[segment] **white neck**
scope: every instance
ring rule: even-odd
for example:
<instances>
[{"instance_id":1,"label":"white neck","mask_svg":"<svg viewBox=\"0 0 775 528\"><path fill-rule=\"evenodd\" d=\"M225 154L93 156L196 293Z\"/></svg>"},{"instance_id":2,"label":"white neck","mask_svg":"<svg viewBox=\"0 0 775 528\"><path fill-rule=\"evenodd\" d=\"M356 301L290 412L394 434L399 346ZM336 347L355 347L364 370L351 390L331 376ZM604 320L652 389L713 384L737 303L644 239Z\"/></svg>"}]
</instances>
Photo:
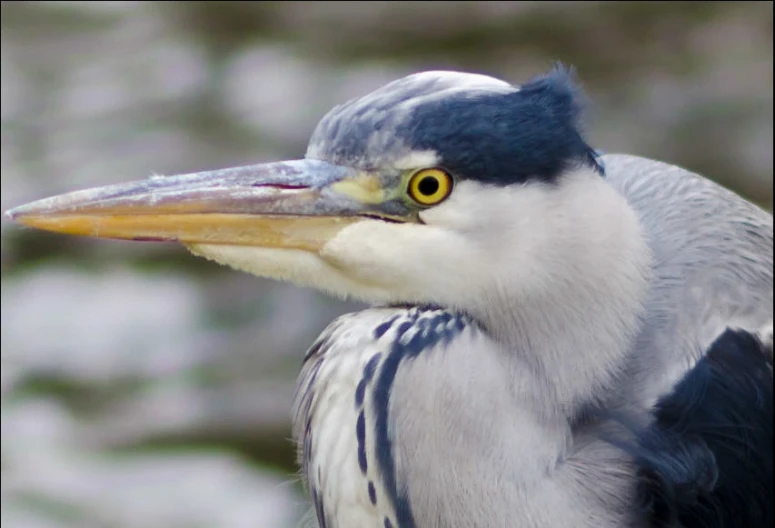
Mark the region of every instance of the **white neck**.
<instances>
[{"instance_id":1,"label":"white neck","mask_svg":"<svg viewBox=\"0 0 775 528\"><path fill-rule=\"evenodd\" d=\"M528 197L524 192L512 197L515 213L532 225L517 225L514 240L521 240L515 254L499 261L510 263L510 269L504 270L504 280L498 280L489 287L486 295L477 296L466 309L515 355L516 368L528 368L537 376L543 378L536 386L547 387L543 396L570 414L582 404L603 396L622 367L639 327L650 276L651 255L636 216L623 197L598 176L590 180L588 172L564 176L568 179L556 188ZM525 239L525 233L530 233L535 241L552 240L548 245Z\"/></svg>"}]
</instances>

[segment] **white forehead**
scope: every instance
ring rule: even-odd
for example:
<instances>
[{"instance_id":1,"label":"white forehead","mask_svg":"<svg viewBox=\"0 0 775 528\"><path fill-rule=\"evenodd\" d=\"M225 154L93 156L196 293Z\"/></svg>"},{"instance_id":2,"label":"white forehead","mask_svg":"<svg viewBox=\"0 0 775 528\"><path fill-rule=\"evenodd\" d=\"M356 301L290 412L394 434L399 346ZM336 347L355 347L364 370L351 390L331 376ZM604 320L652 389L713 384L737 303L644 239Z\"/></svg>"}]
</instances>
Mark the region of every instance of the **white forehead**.
<instances>
[{"instance_id":1,"label":"white forehead","mask_svg":"<svg viewBox=\"0 0 775 528\"><path fill-rule=\"evenodd\" d=\"M505 81L496 78L481 74L452 71L427 71L410 75L396 82L404 81L408 84L416 83L420 84L433 83L440 89L455 89L463 91L467 90L476 91L491 91L501 93L505 93L515 91L516 87Z\"/></svg>"},{"instance_id":2,"label":"white forehead","mask_svg":"<svg viewBox=\"0 0 775 528\"><path fill-rule=\"evenodd\" d=\"M371 95L375 101L383 101L387 99L401 99L401 93L413 94L402 103L396 105L395 111L400 112L402 108L406 110L454 95L468 94L475 95L487 93L494 94L503 94L518 91L518 88L505 81L486 75L452 71L427 71L410 75L389 84L363 98L364 102L368 103Z\"/></svg>"},{"instance_id":3,"label":"white forehead","mask_svg":"<svg viewBox=\"0 0 775 528\"><path fill-rule=\"evenodd\" d=\"M307 157L324 158L332 145L348 134L344 129L350 128L353 135L366 139L367 146L361 153L375 163L382 154L389 154L393 157L405 157L414 155L407 146L401 147L399 138L395 138L396 127L410 118L414 109L421 106L430 105L451 97L463 97L487 94L504 94L516 92L519 88L505 81L486 75L453 71L427 71L410 75L389 83L363 96L332 109L319 124L308 146Z\"/></svg>"}]
</instances>

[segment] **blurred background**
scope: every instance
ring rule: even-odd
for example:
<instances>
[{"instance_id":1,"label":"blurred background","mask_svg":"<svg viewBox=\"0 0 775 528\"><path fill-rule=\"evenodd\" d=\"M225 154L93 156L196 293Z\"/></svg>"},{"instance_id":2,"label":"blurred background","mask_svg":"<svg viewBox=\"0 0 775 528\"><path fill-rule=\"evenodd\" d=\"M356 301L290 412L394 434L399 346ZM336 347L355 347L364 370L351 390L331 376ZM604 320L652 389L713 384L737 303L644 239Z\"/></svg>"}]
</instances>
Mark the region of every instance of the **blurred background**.
<instances>
[{"instance_id":1,"label":"blurred background","mask_svg":"<svg viewBox=\"0 0 775 528\"><path fill-rule=\"evenodd\" d=\"M1 2L2 141L2 209L61 192L161 174L175 174L301 156L315 123L330 107L408 73L429 69L462 69L491 74L518 83L547 70L555 59L575 65L593 104L587 118L588 136L595 147L661 159L703 173L771 210L773 176L773 3L441 2L220 2L215 3L73 2ZM247 276L195 258L176 245L80 239L22 229L3 220L0 230L2 242L2 525L8 528L89 527L288 527L296 525L307 507L296 476L289 420L294 383L305 349L334 316L358 308L312 292Z\"/></svg>"}]
</instances>

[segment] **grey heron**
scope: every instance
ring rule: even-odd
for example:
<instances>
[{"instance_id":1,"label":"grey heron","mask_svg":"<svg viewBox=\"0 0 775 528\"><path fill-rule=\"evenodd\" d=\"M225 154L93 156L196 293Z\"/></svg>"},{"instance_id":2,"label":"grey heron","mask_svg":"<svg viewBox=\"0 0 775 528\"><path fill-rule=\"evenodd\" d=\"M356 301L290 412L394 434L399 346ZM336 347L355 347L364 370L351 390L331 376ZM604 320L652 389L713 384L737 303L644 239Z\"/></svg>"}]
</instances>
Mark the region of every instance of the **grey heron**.
<instances>
[{"instance_id":1,"label":"grey heron","mask_svg":"<svg viewBox=\"0 0 775 528\"><path fill-rule=\"evenodd\" d=\"M9 218L36 228L78 235L181 242L197 255L251 273L366 301L374 307L336 319L305 355L292 418L301 467L320 527L473 527L770 526L772 521L772 306L773 216L700 175L664 163L627 155L600 155L586 143L579 126L580 92L569 70L559 67L520 86L484 75L454 72L426 72L410 75L333 109L318 123L303 159L146 180L69 193L15 208Z\"/></svg>"}]
</instances>

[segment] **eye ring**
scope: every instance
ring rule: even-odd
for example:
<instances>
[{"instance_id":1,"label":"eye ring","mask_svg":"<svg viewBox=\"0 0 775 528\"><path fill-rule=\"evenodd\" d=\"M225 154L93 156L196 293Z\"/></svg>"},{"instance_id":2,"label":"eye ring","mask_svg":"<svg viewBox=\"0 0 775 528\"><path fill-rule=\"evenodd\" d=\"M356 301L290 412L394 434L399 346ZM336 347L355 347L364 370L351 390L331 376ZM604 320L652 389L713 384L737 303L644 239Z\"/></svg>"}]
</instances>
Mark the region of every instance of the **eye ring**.
<instances>
[{"instance_id":1,"label":"eye ring","mask_svg":"<svg viewBox=\"0 0 775 528\"><path fill-rule=\"evenodd\" d=\"M451 192L453 185L453 179L448 173L441 169L437 168L421 169L413 174L409 180L407 190L409 197L417 203L424 206L431 206L439 203L448 197Z\"/></svg>"}]
</instances>

